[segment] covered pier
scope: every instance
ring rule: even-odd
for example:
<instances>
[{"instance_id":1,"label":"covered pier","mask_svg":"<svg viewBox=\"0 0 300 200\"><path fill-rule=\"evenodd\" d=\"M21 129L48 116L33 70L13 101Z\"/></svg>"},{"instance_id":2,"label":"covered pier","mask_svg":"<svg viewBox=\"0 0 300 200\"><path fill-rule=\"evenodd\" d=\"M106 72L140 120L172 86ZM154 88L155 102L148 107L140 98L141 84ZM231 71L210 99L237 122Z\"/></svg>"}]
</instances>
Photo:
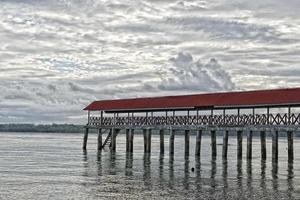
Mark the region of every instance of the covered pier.
<instances>
[{"instance_id":1,"label":"covered pier","mask_svg":"<svg viewBox=\"0 0 300 200\"><path fill-rule=\"evenodd\" d=\"M177 130L184 131L185 139L185 155L189 157L190 130L197 131L195 153L196 157L201 155L201 139L203 131L209 131L211 135L211 149L212 157L217 157L216 144L216 132L221 131L223 134L222 158L227 158L227 149L229 135L229 131L235 131L237 139L237 158L242 160L243 138L245 132L247 135L247 159L252 159L252 139L253 131L259 131L261 143L261 158L266 160L266 131L272 132L272 160L276 161L278 158L278 134L280 130L286 132L288 144L288 160L292 162L294 158L293 141L293 133L299 129L300 121L300 88L293 88L289 89L264 90L252 91L244 91L173 96L110 100L103 100L93 102L84 109L88 112L88 120L84 136L83 149L86 149L88 134L89 129L98 129L98 150L100 151L108 145L111 151L116 151L116 139L118 134L122 129L126 130L126 152L133 152L134 134L135 130L142 130L144 135L144 149L145 153L151 152L151 135L153 131L158 131L160 135L160 152L164 154L164 137L166 130L170 133L169 143L170 141L169 150L170 154L174 154L174 141ZM103 133L107 133L106 139L102 139Z\"/></svg>"}]
</instances>

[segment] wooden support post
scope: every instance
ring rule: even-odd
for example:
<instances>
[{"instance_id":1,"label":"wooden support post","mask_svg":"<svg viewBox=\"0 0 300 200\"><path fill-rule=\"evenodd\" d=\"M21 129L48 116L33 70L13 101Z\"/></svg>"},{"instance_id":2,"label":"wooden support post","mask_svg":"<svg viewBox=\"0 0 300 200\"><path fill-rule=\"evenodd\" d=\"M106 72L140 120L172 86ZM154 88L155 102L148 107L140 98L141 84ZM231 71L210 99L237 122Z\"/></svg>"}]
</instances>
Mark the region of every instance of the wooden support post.
<instances>
[{"instance_id":1,"label":"wooden support post","mask_svg":"<svg viewBox=\"0 0 300 200\"><path fill-rule=\"evenodd\" d=\"M272 134L272 160L273 162L277 162L278 160L278 131L274 131Z\"/></svg>"},{"instance_id":2,"label":"wooden support post","mask_svg":"<svg viewBox=\"0 0 300 200\"><path fill-rule=\"evenodd\" d=\"M293 133L292 131L288 131L287 133L288 143L288 161L291 162L294 160L294 156L293 143Z\"/></svg>"},{"instance_id":3,"label":"wooden support post","mask_svg":"<svg viewBox=\"0 0 300 200\"><path fill-rule=\"evenodd\" d=\"M217 155L216 139L216 132L217 131L213 130L211 132L211 144L212 158L215 158Z\"/></svg>"},{"instance_id":4,"label":"wooden support post","mask_svg":"<svg viewBox=\"0 0 300 200\"><path fill-rule=\"evenodd\" d=\"M151 151L151 130L149 129L144 129L144 152L146 153L150 153Z\"/></svg>"},{"instance_id":5,"label":"wooden support post","mask_svg":"<svg viewBox=\"0 0 300 200\"><path fill-rule=\"evenodd\" d=\"M148 129L147 133L148 137L147 135L148 140L147 149L148 147L147 152L150 153L151 151L151 129Z\"/></svg>"},{"instance_id":6,"label":"wooden support post","mask_svg":"<svg viewBox=\"0 0 300 200\"><path fill-rule=\"evenodd\" d=\"M133 153L133 147L134 133L134 129L131 129L130 133L129 131L129 152L132 153Z\"/></svg>"},{"instance_id":7,"label":"wooden support post","mask_svg":"<svg viewBox=\"0 0 300 200\"><path fill-rule=\"evenodd\" d=\"M147 150L147 130L145 129L143 129L144 145L144 152L148 151Z\"/></svg>"},{"instance_id":8,"label":"wooden support post","mask_svg":"<svg viewBox=\"0 0 300 200\"><path fill-rule=\"evenodd\" d=\"M175 130L170 130L170 140L169 149L169 153L170 155L174 155L174 144L175 134Z\"/></svg>"},{"instance_id":9,"label":"wooden support post","mask_svg":"<svg viewBox=\"0 0 300 200\"><path fill-rule=\"evenodd\" d=\"M88 149L86 148L87 146L88 136L89 128L85 128L85 131L83 141L83 150L84 150Z\"/></svg>"},{"instance_id":10,"label":"wooden support post","mask_svg":"<svg viewBox=\"0 0 300 200\"><path fill-rule=\"evenodd\" d=\"M202 130L198 130L197 132L196 139L196 145L195 154L196 156L200 156L201 152L201 146L202 134Z\"/></svg>"},{"instance_id":11,"label":"wooden support post","mask_svg":"<svg viewBox=\"0 0 300 200\"><path fill-rule=\"evenodd\" d=\"M189 147L190 137L190 130L185 130L185 157L188 157L189 155L189 149L190 145Z\"/></svg>"},{"instance_id":12,"label":"wooden support post","mask_svg":"<svg viewBox=\"0 0 300 200\"><path fill-rule=\"evenodd\" d=\"M265 131L261 131L260 137L261 143L261 158L262 160L266 160L266 155L267 157L266 152L266 133Z\"/></svg>"},{"instance_id":13,"label":"wooden support post","mask_svg":"<svg viewBox=\"0 0 300 200\"><path fill-rule=\"evenodd\" d=\"M98 141L97 150L100 152L102 149L102 130L100 129L98 129Z\"/></svg>"},{"instance_id":14,"label":"wooden support post","mask_svg":"<svg viewBox=\"0 0 300 200\"><path fill-rule=\"evenodd\" d=\"M247 159L252 159L252 142L253 132L254 131L250 130L247 135Z\"/></svg>"},{"instance_id":15,"label":"wooden support post","mask_svg":"<svg viewBox=\"0 0 300 200\"><path fill-rule=\"evenodd\" d=\"M222 155L223 159L227 159L228 145L228 138L229 132L227 129L224 133L223 138L223 144Z\"/></svg>"},{"instance_id":16,"label":"wooden support post","mask_svg":"<svg viewBox=\"0 0 300 200\"><path fill-rule=\"evenodd\" d=\"M238 132L237 130L237 159L240 160L242 159L242 147L243 135L243 131L239 130Z\"/></svg>"},{"instance_id":17,"label":"wooden support post","mask_svg":"<svg viewBox=\"0 0 300 200\"><path fill-rule=\"evenodd\" d=\"M113 128L112 130L111 141L111 151L114 152L116 151L116 137L118 133L120 130L118 129Z\"/></svg>"},{"instance_id":18,"label":"wooden support post","mask_svg":"<svg viewBox=\"0 0 300 200\"><path fill-rule=\"evenodd\" d=\"M164 154L164 129L161 129L160 132L160 154Z\"/></svg>"},{"instance_id":19,"label":"wooden support post","mask_svg":"<svg viewBox=\"0 0 300 200\"><path fill-rule=\"evenodd\" d=\"M126 153L128 153L130 148L129 145L130 147L130 142L129 137L130 133L130 129L126 129Z\"/></svg>"}]
</instances>

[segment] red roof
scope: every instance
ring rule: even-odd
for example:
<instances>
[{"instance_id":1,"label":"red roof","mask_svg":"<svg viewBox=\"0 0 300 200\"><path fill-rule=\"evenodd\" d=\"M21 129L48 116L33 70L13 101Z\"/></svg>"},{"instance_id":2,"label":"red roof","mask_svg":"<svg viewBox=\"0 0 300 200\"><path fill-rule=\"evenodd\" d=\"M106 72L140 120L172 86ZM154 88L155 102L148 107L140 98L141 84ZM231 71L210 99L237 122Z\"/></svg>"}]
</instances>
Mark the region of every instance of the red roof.
<instances>
[{"instance_id":1,"label":"red roof","mask_svg":"<svg viewBox=\"0 0 300 200\"><path fill-rule=\"evenodd\" d=\"M227 107L253 107L270 106L291 105L300 104L300 88L292 88L288 89L263 90L253 91L244 91L216 93L200 94L187 95L177 96L169 96L146 98L123 99L113 100L106 100L96 101L87 106L84 110L88 110L92 111L99 110L109 111L136 110L148 110L152 109L157 110L174 109L203 108L212 107L216 108Z\"/></svg>"}]
</instances>

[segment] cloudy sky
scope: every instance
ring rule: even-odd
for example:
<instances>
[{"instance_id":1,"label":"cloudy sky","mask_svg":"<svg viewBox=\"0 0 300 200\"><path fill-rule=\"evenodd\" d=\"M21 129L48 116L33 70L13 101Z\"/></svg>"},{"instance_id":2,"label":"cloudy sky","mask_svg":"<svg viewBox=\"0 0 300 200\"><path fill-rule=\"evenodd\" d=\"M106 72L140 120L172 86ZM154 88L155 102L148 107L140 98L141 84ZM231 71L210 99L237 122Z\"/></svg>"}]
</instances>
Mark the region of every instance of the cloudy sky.
<instances>
[{"instance_id":1,"label":"cloudy sky","mask_svg":"<svg viewBox=\"0 0 300 200\"><path fill-rule=\"evenodd\" d=\"M0 123L14 122L45 123L84 123L86 114L82 109L90 102L97 99L103 99L166 95L177 95L190 93L271 88L300 87L300 0L192 0L188 1L168 0L57 0L0 0Z\"/></svg>"}]
</instances>

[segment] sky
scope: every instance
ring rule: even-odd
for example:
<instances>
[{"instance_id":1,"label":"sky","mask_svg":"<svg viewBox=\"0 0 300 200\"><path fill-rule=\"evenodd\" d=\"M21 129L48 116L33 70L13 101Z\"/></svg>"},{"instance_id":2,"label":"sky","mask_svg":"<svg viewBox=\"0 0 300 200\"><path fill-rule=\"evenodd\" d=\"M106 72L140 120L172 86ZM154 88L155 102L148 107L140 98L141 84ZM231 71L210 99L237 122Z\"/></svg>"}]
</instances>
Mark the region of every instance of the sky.
<instances>
[{"instance_id":1,"label":"sky","mask_svg":"<svg viewBox=\"0 0 300 200\"><path fill-rule=\"evenodd\" d=\"M176 95L224 91L247 90L300 87L300 0L192 0L188 1L168 0L61 0L0 0L0 123L69 123L82 124L86 122L86 113L82 109L93 100L142 97L147 96Z\"/></svg>"}]
</instances>

